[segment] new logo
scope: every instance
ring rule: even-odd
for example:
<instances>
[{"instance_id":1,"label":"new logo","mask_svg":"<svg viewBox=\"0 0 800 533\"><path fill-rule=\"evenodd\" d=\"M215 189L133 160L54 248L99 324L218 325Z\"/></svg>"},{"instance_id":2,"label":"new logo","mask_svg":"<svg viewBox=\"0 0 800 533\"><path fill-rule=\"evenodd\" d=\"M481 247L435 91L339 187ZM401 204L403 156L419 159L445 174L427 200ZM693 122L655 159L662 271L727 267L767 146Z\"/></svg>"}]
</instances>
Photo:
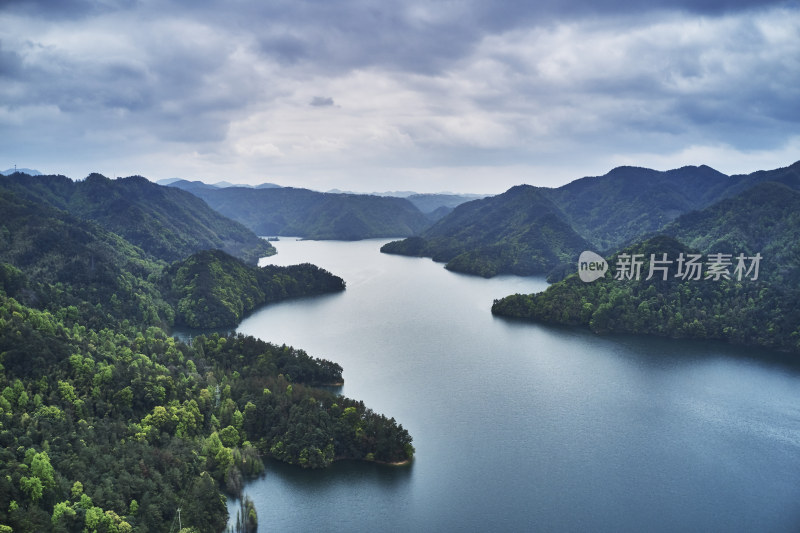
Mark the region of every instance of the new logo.
<instances>
[{"instance_id":1,"label":"new logo","mask_svg":"<svg viewBox=\"0 0 800 533\"><path fill-rule=\"evenodd\" d=\"M592 282L604 276L608 269L608 265L604 258L595 252L589 251L585 251L580 254L578 261L578 271L580 279L584 282Z\"/></svg>"}]
</instances>

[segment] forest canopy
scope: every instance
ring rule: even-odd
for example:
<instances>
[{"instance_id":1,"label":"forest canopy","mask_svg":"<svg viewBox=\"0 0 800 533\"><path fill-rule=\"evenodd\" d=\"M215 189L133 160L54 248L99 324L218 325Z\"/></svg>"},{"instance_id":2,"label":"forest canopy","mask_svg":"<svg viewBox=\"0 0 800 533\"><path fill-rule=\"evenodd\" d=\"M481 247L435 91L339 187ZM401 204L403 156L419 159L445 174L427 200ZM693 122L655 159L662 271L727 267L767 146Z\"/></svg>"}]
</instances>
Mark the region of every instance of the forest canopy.
<instances>
[{"instance_id":1,"label":"forest canopy","mask_svg":"<svg viewBox=\"0 0 800 533\"><path fill-rule=\"evenodd\" d=\"M194 328L235 327L245 315L259 306L289 298L314 295L345 290L345 282L339 277L311 264L284 266L269 265L262 267L251 267L219 250L210 250L197 253L183 261L176 262L166 269L162 277L170 301L176 309L176 323Z\"/></svg>"},{"instance_id":2,"label":"forest canopy","mask_svg":"<svg viewBox=\"0 0 800 533\"><path fill-rule=\"evenodd\" d=\"M186 255L173 264L118 234L104 218L88 219L31 195L0 187L0 330L0 530L20 532L49 531L168 531L180 506L183 527L202 532L220 532L228 523L224 493L240 494L245 480L262 472L267 457L308 468L323 468L342 458L401 463L414 455L411 436L398 422L370 410L364 404L317 387L342 382L342 368L334 362L310 356L303 351L236 334L198 335L187 345L166 333L172 323L193 320L200 325L219 312L234 322L256 305L282 298L344 289L343 280L312 265L256 268L217 250Z\"/></svg>"}]
</instances>

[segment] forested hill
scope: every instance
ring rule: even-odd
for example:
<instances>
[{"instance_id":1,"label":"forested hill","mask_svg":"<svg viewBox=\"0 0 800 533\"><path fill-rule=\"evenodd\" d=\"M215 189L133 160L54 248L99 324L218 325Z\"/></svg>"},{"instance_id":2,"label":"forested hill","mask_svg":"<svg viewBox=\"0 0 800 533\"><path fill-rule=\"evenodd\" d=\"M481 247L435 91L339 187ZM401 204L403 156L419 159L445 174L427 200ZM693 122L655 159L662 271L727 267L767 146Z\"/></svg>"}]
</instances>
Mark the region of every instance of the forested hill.
<instances>
[{"instance_id":1,"label":"forested hill","mask_svg":"<svg viewBox=\"0 0 800 533\"><path fill-rule=\"evenodd\" d=\"M446 262L447 269L489 277L503 273L526 275L546 273L560 263L571 261L590 245L574 231L562 213L547 197L543 189L524 185L515 187L500 195L459 205L454 211L417 237L385 244L380 250L385 253L432 257L435 261Z\"/></svg>"},{"instance_id":2,"label":"forested hill","mask_svg":"<svg viewBox=\"0 0 800 533\"><path fill-rule=\"evenodd\" d=\"M251 267L221 251L213 250L199 252L184 260L171 265L162 276L167 293L177 312L176 323L196 328L235 327L245 315L259 306L289 298L341 291L345 289L345 282L339 277L311 264L280 266Z\"/></svg>"},{"instance_id":3,"label":"forested hill","mask_svg":"<svg viewBox=\"0 0 800 533\"><path fill-rule=\"evenodd\" d=\"M727 176L707 166L688 166L663 172L639 167L618 167L603 176L582 178L558 188L547 190L548 196L563 211L575 230L600 250L613 250L643 236L659 230L680 215L705 208L723 199L735 196L760 183L769 182L781 183L796 190L800 189L800 160L791 166L744 175Z\"/></svg>"},{"instance_id":4,"label":"forested hill","mask_svg":"<svg viewBox=\"0 0 800 533\"><path fill-rule=\"evenodd\" d=\"M726 192L726 196L732 196L748 189L759 183L772 182L779 183L795 190L800 190L800 161L798 161L789 166L770 170L762 170L744 175L735 175L731 176L734 183Z\"/></svg>"},{"instance_id":5,"label":"forested hill","mask_svg":"<svg viewBox=\"0 0 800 533\"><path fill-rule=\"evenodd\" d=\"M259 189L229 187L225 188L193 188L192 193L203 199L214 209L226 216L243 224L260 236L287 235L311 239L355 240L382 237L403 237L417 234L430 225L428 218L408 200L401 198L365 195L322 193L314 191L287 187Z\"/></svg>"},{"instance_id":6,"label":"forested hill","mask_svg":"<svg viewBox=\"0 0 800 533\"><path fill-rule=\"evenodd\" d=\"M95 173L80 182L61 176L34 176L18 173L0 179L0 188L13 192L19 197L43 203L68 212L78 218L94 221L104 228L121 236L154 258L171 261L182 259L199 250L218 248L254 264L259 257L274 254L273 247L244 226L219 214L195 196L179 189L159 186L139 176L112 180Z\"/></svg>"},{"instance_id":7,"label":"forested hill","mask_svg":"<svg viewBox=\"0 0 800 533\"><path fill-rule=\"evenodd\" d=\"M188 531L221 532L228 518L223 492L240 495L244 480L263 472L263 458L272 458L305 468L324 468L338 458L401 463L414 455L411 437L401 425L358 402L315 387L342 381L342 367L288 346L279 346L241 335L199 335L189 345L173 339L161 329L183 311L165 287L165 264L101 225L53 207L64 191L43 187L38 194L53 196L47 203L0 187L0 406L0 531L23 533L46 531L169 532L180 507L183 527ZM240 291L239 278L230 283L225 271L262 272L218 251L201 253L173 266L188 307L204 309L194 297L219 298L223 304L233 303L228 297ZM342 280L311 266L297 271L276 268L256 275L255 289L279 295L328 290ZM73 186L64 179L56 182L66 189Z\"/></svg>"},{"instance_id":8,"label":"forested hill","mask_svg":"<svg viewBox=\"0 0 800 533\"><path fill-rule=\"evenodd\" d=\"M657 230L684 213L705 207L721 199L734 182L731 178L707 166L688 167L663 172L639 167L617 167L603 176L582 178L555 189L545 189L546 194L561 210L574 229L598 250L613 250L636 238Z\"/></svg>"},{"instance_id":9,"label":"forested hill","mask_svg":"<svg viewBox=\"0 0 800 533\"><path fill-rule=\"evenodd\" d=\"M794 189L800 189L800 161L788 167L745 175L727 176L707 166L687 167L663 172L637 167L619 167L603 176L582 178L556 189L536 188L518 185L501 195L464 204L417 237L385 245L383 252L432 257L438 261L445 261L450 269L487 276L503 273L527 274L546 273L555 266L552 258L566 258L567 264L573 264L580 252L576 247L582 239L584 248L610 252L660 230L681 215L703 208L747 190L760 183L777 182ZM559 272L566 266L556 268Z\"/></svg>"},{"instance_id":10,"label":"forested hill","mask_svg":"<svg viewBox=\"0 0 800 533\"><path fill-rule=\"evenodd\" d=\"M763 183L700 211L683 215L663 230L666 235L643 241L607 258L611 273L593 283L584 283L574 274L538 294L509 296L495 302L491 311L498 315L563 324L586 326L597 332L641 333L672 337L711 338L796 352L800 352L800 203L800 193L779 183ZM621 264L620 253L641 255L641 279L613 279ZM699 278L680 276L679 255L687 259L693 254L699 258L702 270ZM666 281L659 269L649 281L651 253L660 262L666 253L670 264L655 263L669 268ZM716 254L729 254L723 259L725 275L708 274ZM743 269L737 271L740 253L743 257Z\"/></svg>"},{"instance_id":11,"label":"forested hill","mask_svg":"<svg viewBox=\"0 0 800 533\"><path fill-rule=\"evenodd\" d=\"M670 236L704 253L733 251L751 256L760 253L764 258L760 274L767 280L776 285L799 286L800 278L800 191L792 189L781 183L767 182L755 186L732 198L723 200L703 210L682 215L658 233Z\"/></svg>"},{"instance_id":12,"label":"forested hill","mask_svg":"<svg viewBox=\"0 0 800 533\"><path fill-rule=\"evenodd\" d=\"M0 224L0 262L6 265L5 286L0 286L8 295L34 307L48 306L53 309L73 307L79 312L85 325L100 328L128 319L135 322L171 324L174 313L152 281L160 276L162 265L147 259L141 250L119 236L104 229L94 222L82 220L52 206L20 198L10 191L0 188L0 210L3 214Z\"/></svg>"}]
</instances>

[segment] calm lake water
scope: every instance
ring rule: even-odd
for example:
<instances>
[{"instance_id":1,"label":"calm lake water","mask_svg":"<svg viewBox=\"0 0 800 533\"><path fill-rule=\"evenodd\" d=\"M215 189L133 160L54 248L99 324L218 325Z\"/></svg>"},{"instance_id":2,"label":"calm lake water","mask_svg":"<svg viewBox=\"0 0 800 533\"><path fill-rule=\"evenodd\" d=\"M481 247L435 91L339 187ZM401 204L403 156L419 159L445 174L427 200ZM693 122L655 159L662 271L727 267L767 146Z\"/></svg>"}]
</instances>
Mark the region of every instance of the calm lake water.
<instances>
[{"instance_id":1,"label":"calm lake water","mask_svg":"<svg viewBox=\"0 0 800 533\"><path fill-rule=\"evenodd\" d=\"M715 343L683 342L633 337L600 337L585 331L509 321L491 316L491 300L516 292L532 293L547 287L542 278L501 277L489 280L451 273L432 260L379 254L383 241L321 242L284 239L275 244L280 254L264 260L278 264L314 263L346 279L345 293L268 305L245 320L237 330L272 342L289 344L343 365L345 382L340 393L363 401L372 409L397 419L412 434L417 452L413 464L401 468L343 461L324 471L311 471L269 462L267 474L244 488L257 505L260 531L422 531L795 532L800 530L800 366L788 357Z\"/></svg>"}]
</instances>

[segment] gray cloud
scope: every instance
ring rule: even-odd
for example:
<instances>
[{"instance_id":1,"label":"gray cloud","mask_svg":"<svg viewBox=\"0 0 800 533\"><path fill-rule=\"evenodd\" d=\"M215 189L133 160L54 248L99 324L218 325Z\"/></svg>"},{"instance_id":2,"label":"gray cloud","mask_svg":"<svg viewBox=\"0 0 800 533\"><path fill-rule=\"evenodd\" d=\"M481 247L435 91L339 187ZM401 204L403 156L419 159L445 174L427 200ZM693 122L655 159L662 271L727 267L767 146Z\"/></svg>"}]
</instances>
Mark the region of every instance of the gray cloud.
<instances>
[{"instance_id":1,"label":"gray cloud","mask_svg":"<svg viewBox=\"0 0 800 533\"><path fill-rule=\"evenodd\" d=\"M0 25L7 29L0 44L0 134L11 141L0 147L0 158L37 145L74 161L94 155L108 143L119 143L108 153L128 153L131 160L155 160L178 175L187 152L207 166L213 157L260 169L273 164L301 176L309 160L322 170L338 165L347 176L349 165L440 167L530 165L538 161L573 160L576 152L598 161L610 153L677 153L689 146L722 145L740 151L769 150L784 145L800 131L800 65L800 21L797 4L759 1L688 0L633 3L620 0L522 2L469 0L442 2L391 0L377 4L363 0L267 2L248 0L235 3L180 0L154 5L132 1L10 1L0 4ZM310 109L336 105L346 113L320 113ZM146 168L131 168L128 173L148 173Z\"/></svg>"},{"instance_id":2,"label":"gray cloud","mask_svg":"<svg viewBox=\"0 0 800 533\"><path fill-rule=\"evenodd\" d=\"M18 74L22 65L22 61L20 56L17 52L4 50L2 41L0 39L0 79L5 78L15 78Z\"/></svg>"},{"instance_id":3,"label":"gray cloud","mask_svg":"<svg viewBox=\"0 0 800 533\"><path fill-rule=\"evenodd\" d=\"M311 99L310 105L314 107L320 107L333 106L334 102L333 98L329 97L324 97L316 96Z\"/></svg>"},{"instance_id":4,"label":"gray cloud","mask_svg":"<svg viewBox=\"0 0 800 533\"><path fill-rule=\"evenodd\" d=\"M314 63L315 68L334 72L340 69L366 68L374 65L429 75L440 72L452 63L470 53L478 42L487 35L533 26L549 25L564 20L577 20L639 16L650 14L660 16L667 11L713 16L744 11L762 10L786 2L753 0L666 0L650 2L631 2L623 0L589 0L526 2L514 0L466 0L446 2L387 0L379 5L361 0L348 0L324 3L299 0L291 3L240 4L237 10L224 15L227 24L253 28L259 36L261 53L282 63L295 64L308 61Z\"/></svg>"},{"instance_id":5,"label":"gray cloud","mask_svg":"<svg viewBox=\"0 0 800 533\"><path fill-rule=\"evenodd\" d=\"M79 19L95 15L112 12L122 9L129 9L137 4L139 0L105 0L101 1L93 0L4 0L0 6L12 13L49 20L68 19Z\"/></svg>"}]
</instances>

